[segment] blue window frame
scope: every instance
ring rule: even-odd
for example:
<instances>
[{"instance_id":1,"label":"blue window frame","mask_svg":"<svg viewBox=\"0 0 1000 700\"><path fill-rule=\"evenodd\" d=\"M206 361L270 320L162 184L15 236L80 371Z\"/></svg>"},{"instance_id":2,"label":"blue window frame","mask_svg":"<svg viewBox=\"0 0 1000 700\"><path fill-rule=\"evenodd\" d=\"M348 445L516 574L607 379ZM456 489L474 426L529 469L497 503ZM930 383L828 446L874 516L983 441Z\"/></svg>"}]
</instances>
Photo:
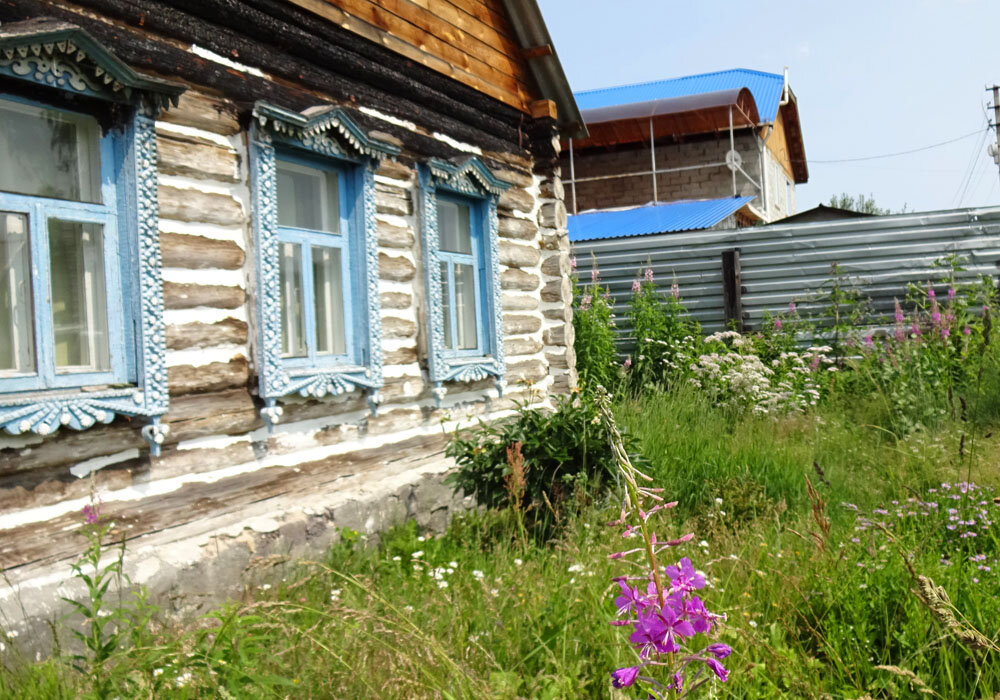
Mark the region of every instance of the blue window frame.
<instances>
[{"instance_id":1,"label":"blue window frame","mask_svg":"<svg viewBox=\"0 0 1000 700\"><path fill-rule=\"evenodd\" d=\"M256 359L260 381L259 394L265 403L260 412L271 429L284 411L276 402L285 396L321 397L360 389L367 391L372 411L376 409L383 380L374 185L374 173L381 159L398 155L398 147L370 137L339 107L317 107L298 114L267 103L256 103L251 134L251 184L258 273Z\"/></svg>"},{"instance_id":2,"label":"blue window frame","mask_svg":"<svg viewBox=\"0 0 1000 700\"><path fill-rule=\"evenodd\" d=\"M477 158L468 158L458 163L433 159L419 167L422 239L424 250L428 311L428 365L433 394L440 405L447 393L446 382L468 382L494 377L498 391L503 391L505 369L498 246L497 199L510 184L499 179Z\"/></svg>"},{"instance_id":3,"label":"blue window frame","mask_svg":"<svg viewBox=\"0 0 1000 700\"><path fill-rule=\"evenodd\" d=\"M487 311L484 294L486 265L484 241L487 201L483 198L474 198L438 191L436 209L439 236L438 259L440 268L442 295L442 320L444 331L443 354L452 357L479 357L488 353L485 322Z\"/></svg>"},{"instance_id":4,"label":"blue window frame","mask_svg":"<svg viewBox=\"0 0 1000 700\"><path fill-rule=\"evenodd\" d=\"M358 276L351 266L356 246L354 177L348 164L300 157L280 150L277 154L277 203L282 326L281 353L284 364L291 369L364 364L363 347L359 343L352 301L357 292Z\"/></svg>"},{"instance_id":5,"label":"blue window frame","mask_svg":"<svg viewBox=\"0 0 1000 700\"><path fill-rule=\"evenodd\" d=\"M140 431L157 456L168 431L159 421L168 405L157 201L157 148L154 121L160 111L176 103L185 87L138 73L75 24L37 19L5 24L0 39L0 428L11 434L50 434L64 427L80 430L124 416L150 418Z\"/></svg>"},{"instance_id":6,"label":"blue window frame","mask_svg":"<svg viewBox=\"0 0 1000 700\"><path fill-rule=\"evenodd\" d=\"M0 95L0 152L6 157L0 183L0 335L5 339L0 347L0 393L135 383L136 376L131 327L125 320L125 304L114 302L126 296L121 266L128 246L122 246L118 232L118 188L122 174L116 154L121 152L122 131L102 132L97 120L87 115L55 109L40 103Z\"/></svg>"}]
</instances>

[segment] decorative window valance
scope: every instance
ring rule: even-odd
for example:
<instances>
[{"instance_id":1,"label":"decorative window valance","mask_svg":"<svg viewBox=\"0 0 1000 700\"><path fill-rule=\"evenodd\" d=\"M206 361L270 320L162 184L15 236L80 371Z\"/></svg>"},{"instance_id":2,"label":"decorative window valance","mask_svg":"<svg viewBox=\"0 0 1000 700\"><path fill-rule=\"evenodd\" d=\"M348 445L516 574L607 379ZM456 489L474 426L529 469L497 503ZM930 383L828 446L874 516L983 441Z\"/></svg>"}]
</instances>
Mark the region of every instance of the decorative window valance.
<instances>
[{"instance_id":1,"label":"decorative window valance","mask_svg":"<svg viewBox=\"0 0 1000 700\"><path fill-rule=\"evenodd\" d=\"M383 367L374 176L380 160L398 155L397 146L368 136L340 107L315 107L299 113L261 102L255 106L251 142L253 215L256 244L258 284L257 307L257 352L260 380L259 393L265 404L261 414L270 426L278 422L283 411L276 399L292 394L308 397L320 397L365 389L373 413L380 401L379 390L383 383ZM297 169L301 176L339 181L340 225L314 226L279 224L279 167ZM321 353L320 330L328 319L322 318L311 286L282 284L283 270L309 269L317 254L334 254L344 267L338 304L343 304L344 347L336 352ZM302 320L301 350L296 352L287 317L295 311ZM302 311L282 302L292 291L302 294Z\"/></svg>"},{"instance_id":2,"label":"decorative window valance","mask_svg":"<svg viewBox=\"0 0 1000 700\"><path fill-rule=\"evenodd\" d=\"M419 167L421 190L421 223L426 266L425 271L428 305L428 365L434 395L440 404L447 392L444 382L471 382L494 376L498 392L504 388L505 360L498 246L497 200L510 184L496 177L480 159L472 157L456 162L433 159ZM442 239L444 222L438 221L441 214L448 214L452 220L448 234L458 244L451 246ZM474 314L467 311L474 303Z\"/></svg>"}]
</instances>

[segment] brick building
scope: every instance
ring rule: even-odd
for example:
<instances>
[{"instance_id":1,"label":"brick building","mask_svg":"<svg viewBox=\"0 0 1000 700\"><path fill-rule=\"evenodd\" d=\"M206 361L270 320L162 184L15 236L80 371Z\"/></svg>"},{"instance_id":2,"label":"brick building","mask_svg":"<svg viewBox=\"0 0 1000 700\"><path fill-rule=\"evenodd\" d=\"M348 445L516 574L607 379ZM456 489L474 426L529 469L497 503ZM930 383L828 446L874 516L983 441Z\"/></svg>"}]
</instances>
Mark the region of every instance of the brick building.
<instances>
[{"instance_id":1,"label":"brick building","mask_svg":"<svg viewBox=\"0 0 1000 700\"><path fill-rule=\"evenodd\" d=\"M706 203L697 210L721 216L717 221L696 217L698 228L767 223L795 213L795 184L807 182L808 174L795 96L783 75L738 69L679 78L575 93L590 135L585 139L565 140L561 163L567 186L566 198L570 213L653 206L660 221L669 209L665 203L698 201ZM607 237L623 234L608 230Z\"/></svg>"}]
</instances>

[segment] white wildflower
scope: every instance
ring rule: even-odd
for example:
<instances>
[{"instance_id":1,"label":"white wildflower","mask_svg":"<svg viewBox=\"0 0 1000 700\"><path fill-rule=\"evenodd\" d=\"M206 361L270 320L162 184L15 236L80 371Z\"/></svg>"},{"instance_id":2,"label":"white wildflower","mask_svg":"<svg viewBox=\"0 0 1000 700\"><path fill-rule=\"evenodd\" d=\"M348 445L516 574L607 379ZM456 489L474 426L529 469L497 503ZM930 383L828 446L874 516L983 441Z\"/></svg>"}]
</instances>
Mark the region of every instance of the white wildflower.
<instances>
[{"instance_id":1,"label":"white wildflower","mask_svg":"<svg viewBox=\"0 0 1000 700\"><path fill-rule=\"evenodd\" d=\"M479 580L483 580L484 576L483 572L479 570L472 570L472 575L475 579Z\"/></svg>"}]
</instances>

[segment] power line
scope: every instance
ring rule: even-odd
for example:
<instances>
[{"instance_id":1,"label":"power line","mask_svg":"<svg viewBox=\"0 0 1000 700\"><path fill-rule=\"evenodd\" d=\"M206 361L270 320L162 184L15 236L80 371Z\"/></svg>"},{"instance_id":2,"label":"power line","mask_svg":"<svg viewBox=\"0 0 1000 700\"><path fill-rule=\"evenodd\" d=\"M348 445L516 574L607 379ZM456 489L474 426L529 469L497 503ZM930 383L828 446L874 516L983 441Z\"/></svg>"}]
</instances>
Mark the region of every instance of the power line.
<instances>
[{"instance_id":1,"label":"power line","mask_svg":"<svg viewBox=\"0 0 1000 700\"><path fill-rule=\"evenodd\" d=\"M952 206L959 205L964 197L970 181L974 174L975 168L980 162L980 158L989 130L989 121L984 107L983 119L986 126L981 138L975 146L964 174L960 181L952 200Z\"/></svg>"},{"instance_id":2,"label":"power line","mask_svg":"<svg viewBox=\"0 0 1000 700\"><path fill-rule=\"evenodd\" d=\"M988 130L988 128L981 128L958 137L937 143L903 151L872 156L842 159L831 159L825 160L809 158L807 162L810 164L821 163L840 163L864 161L871 160L894 157L924 151L957 142Z\"/></svg>"}]
</instances>

